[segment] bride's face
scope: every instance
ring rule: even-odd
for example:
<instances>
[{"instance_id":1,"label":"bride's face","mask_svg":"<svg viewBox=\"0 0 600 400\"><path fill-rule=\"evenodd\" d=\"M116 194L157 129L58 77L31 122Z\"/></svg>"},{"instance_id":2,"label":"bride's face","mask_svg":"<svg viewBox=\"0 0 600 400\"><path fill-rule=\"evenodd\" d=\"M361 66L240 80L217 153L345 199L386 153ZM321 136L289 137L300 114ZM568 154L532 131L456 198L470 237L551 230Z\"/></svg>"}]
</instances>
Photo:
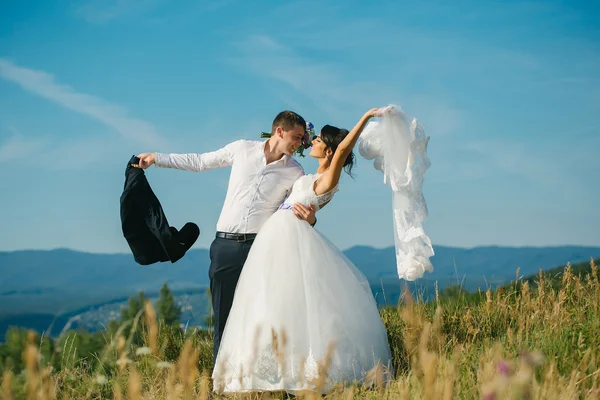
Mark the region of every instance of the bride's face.
<instances>
[{"instance_id":1,"label":"bride's face","mask_svg":"<svg viewBox=\"0 0 600 400\"><path fill-rule=\"evenodd\" d=\"M309 155L317 159L326 157L326 148L327 148L326 144L322 141L320 133L319 135L314 138L316 139L313 139L311 149Z\"/></svg>"}]
</instances>

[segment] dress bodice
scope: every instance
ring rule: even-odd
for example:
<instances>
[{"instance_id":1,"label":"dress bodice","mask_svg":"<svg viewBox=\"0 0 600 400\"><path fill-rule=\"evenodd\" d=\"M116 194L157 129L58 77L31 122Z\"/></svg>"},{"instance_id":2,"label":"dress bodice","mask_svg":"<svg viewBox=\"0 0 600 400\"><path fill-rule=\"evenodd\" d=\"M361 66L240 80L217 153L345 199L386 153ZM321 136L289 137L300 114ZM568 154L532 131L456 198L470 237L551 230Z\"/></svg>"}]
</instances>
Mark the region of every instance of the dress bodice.
<instances>
[{"instance_id":1,"label":"dress bodice","mask_svg":"<svg viewBox=\"0 0 600 400\"><path fill-rule=\"evenodd\" d=\"M301 203L305 205L313 204L315 207L317 211L326 203L332 199L335 193L339 190L337 185L329 191L318 196L314 191L314 182L318 179L321 174L307 174L296 180L292 188L292 190L289 196L285 201L280 208L289 208L293 207L294 203Z\"/></svg>"}]
</instances>

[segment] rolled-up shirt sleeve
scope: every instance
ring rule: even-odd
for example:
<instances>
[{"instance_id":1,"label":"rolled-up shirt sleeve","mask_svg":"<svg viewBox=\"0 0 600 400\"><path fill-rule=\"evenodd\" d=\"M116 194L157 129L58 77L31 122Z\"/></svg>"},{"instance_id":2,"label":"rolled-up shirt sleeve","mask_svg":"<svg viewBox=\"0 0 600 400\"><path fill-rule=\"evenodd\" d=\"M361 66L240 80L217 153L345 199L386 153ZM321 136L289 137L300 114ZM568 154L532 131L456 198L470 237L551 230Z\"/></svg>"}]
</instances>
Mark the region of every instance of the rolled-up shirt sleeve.
<instances>
[{"instance_id":1,"label":"rolled-up shirt sleeve","mask_svg":"<svg viewBox=\"0 0 600 400\"><path fill-rule=\"evenodd\" d=\"M159 168L170 168L195 172L199 172L233 165L235 153L240 145L240 141L236 141L231 143L220 149L215 151L200 154L192 153L181 154L171 153L156 153L155 166Z\"/></svg>"}]
</instances>

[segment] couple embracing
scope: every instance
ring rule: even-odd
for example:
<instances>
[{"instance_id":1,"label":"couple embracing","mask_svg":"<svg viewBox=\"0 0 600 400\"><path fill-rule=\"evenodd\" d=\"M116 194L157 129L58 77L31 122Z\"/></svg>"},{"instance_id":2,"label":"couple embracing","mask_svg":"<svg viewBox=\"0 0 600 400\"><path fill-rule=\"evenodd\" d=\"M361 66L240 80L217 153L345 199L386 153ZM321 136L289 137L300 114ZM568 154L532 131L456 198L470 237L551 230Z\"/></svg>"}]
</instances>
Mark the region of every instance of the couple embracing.
<instances>
[{"instance_id":1,"label":"couple embracing","mask_svg":"<svg viewBox=\"0 0 600 400\"><path fill-rule=\"evenodd\" d=\"M264 141L242 140L235 141L216 151L199 154L144 153L139 155L141 168L156 166L197 172L231 166L231 173L225 200L217 225L216 236L210 247L210 285L214 315L214 350L215 364L212 377L214 390L220 392L328 390L338 383L364 382L368 372L378 367L392 375L391 356L386 332L367 279L335 245L315 229L317 211L329 204L339 189L338 184L343 170L350 174L354 159L353 148L368 122L374 117L382 116L382 109L375 108L366 112L350 132L327 124L313 137L309 137L308 123L294 111L283 111L274 118L270 137ZM297 149L310 147L310 155L319 161L316 172L308 175L293 157Z\"/></svg>"}]
</instances>

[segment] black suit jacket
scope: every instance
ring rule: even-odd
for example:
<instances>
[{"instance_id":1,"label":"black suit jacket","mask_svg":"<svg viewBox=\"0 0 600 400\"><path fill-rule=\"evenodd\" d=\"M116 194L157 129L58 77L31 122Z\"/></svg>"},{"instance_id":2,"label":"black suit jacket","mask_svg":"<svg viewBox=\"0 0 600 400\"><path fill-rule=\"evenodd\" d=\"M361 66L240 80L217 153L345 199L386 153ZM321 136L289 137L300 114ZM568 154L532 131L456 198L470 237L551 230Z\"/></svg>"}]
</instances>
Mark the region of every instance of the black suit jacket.
<instances>
[{"instance_id":1,"label":"black suit jacket","mask_svg":"<svg viewBox=\"0 0 600 400\"><path fill-rule=\"evenodd\" d=\"M175 227L170 227L161 205L151 188L147 180L143 169L134 167L130 164L138 164L140 159L133 155L126 166L124 190L120 198L120 214L123 234L131 249L136 262L142 265L148 265L153 263L169 261L173 263L179 260L196 241L200 233L198 226L192 223L186 223L179 232Z\"/></svg>"}]
</instances>

